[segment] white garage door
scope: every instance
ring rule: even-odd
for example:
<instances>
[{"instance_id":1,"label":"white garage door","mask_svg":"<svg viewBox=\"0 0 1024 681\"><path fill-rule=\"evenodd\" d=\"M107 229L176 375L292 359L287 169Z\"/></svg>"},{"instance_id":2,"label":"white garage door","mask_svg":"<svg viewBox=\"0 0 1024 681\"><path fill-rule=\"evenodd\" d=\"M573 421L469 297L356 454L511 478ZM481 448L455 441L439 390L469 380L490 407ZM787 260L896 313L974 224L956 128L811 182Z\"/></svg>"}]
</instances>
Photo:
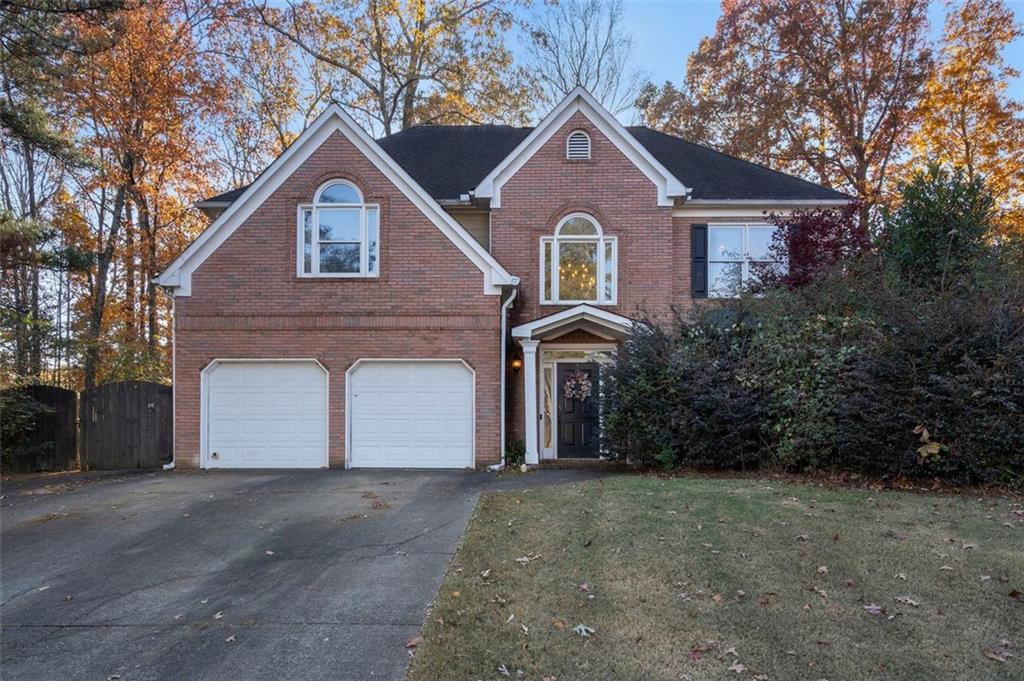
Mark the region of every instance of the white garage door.
<instances>
[{"instance_id":1,"label":"white garage door","mask_svg":"<svg viewBox=\"0 0 1024 681\"><path fill-rule=\"evenodd\" d=\"M327 466L327 374L317 363L309 361L219 362L206 373L206 424L207 444L204 465L208 468L318 468Z\"/></svg>"},{"instance_id":2,"label":"white garage door","mask_svg":"<svg viewBox=\"0 0 1024 681\"><path fill-rule=\"evenodd\" d=\"M473 466L473 374L467 366L458 361L410 361L404 362L362 361L349 373L350 466L357 467L434 468L458 468Z\"/></svg>"}]
</instances>

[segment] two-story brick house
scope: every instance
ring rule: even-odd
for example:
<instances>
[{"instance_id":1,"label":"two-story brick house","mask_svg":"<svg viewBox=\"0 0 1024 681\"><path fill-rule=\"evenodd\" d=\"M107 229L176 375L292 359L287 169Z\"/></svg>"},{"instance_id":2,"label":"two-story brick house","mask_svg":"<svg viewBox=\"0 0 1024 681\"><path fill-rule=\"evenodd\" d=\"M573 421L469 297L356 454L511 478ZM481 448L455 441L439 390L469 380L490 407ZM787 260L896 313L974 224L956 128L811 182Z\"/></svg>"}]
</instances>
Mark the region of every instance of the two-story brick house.
<instances>
[{"instance_id":1,"label":"two-story brick house","mask_svg":"<svg viewBox=\"0 0 1024 681\"><path fill-rule=\"evenodd\" d=\"M572 92L535 129L503 126L420 126L374 141L339 108L331 107L249 186L199 203L215 221L158 279L174 296L175 461L180 467L464 467L497 464L507 441L525 440L528 461L599 456L596 366L629 332L639 305L655 313L699 298L726 293L749 277L750 263L765 258L772 232L764 213L847 203L848 196L650 129L623 127L582 88Z\"/></svg>"}]
</instances>

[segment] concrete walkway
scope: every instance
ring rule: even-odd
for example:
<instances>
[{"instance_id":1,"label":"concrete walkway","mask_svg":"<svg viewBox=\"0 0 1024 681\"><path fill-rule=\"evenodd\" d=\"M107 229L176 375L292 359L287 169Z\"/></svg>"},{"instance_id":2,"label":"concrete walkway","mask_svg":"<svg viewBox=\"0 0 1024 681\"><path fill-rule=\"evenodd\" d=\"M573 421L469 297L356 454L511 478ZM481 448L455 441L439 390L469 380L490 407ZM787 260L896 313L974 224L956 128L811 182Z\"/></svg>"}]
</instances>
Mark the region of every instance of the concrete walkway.
<instances>
[{"instance_id":1,"label":"concrete walkway","mask_svg":"<svg viewBox=\"0 0 1024 681\"><path fill-rule=\"evenodd\" d=\"M117 680L172 679L401 679L409 657L404 643L419 630L481 491L566 483L597 475L574 471L547 471L503 478L480 472L332 471L196 472L67 475L5 481L0 509L0 663L3 679Z\"/></svg>"}]
</instances>

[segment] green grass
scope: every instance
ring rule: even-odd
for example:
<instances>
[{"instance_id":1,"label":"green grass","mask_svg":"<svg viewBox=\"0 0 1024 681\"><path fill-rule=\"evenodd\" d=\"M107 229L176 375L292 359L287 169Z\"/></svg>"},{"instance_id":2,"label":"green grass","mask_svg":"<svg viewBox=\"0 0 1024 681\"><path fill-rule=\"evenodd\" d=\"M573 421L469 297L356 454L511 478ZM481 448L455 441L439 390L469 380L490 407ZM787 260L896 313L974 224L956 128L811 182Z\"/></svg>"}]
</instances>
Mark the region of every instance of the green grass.
<instances>
[{"instance_id":1,"label":"green grass","mask_svg":"<svg viewBox=\"0 0 1024 681\"><path fill-rule=\"evenodd\" d=\"M1024 596L1009 595L1024 588L1024 519L1020 500L818 488L756 480L667 479L624 476L585 483L487 495L482 499L427 622L408 675L413 680L506 678L543 679L689 679L766 678L774 681L876 679L1024 679ZM1006 662L990 661L982 651L1006 638L1015 644ZM596 630L589 638L572 633L578 623ZM867 605L884 607L882 614L870 614ZM516 558L540 556L521 564ZM745 671L728 670L738 662Z\"/></svg>"}]
</instances>

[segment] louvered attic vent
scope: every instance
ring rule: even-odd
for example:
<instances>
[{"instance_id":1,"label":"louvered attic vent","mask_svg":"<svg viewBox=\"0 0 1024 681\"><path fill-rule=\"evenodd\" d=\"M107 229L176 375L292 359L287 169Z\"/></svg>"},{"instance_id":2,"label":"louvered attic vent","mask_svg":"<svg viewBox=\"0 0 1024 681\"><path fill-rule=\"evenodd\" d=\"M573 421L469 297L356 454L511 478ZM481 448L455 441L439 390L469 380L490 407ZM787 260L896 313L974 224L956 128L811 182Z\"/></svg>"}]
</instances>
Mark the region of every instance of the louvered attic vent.
<instances>
[{"instance_id":1,"label":"louvered attic vent","mask_svg":"<svg viewBox=\"0 0 1024 681\"><path fill-rule=\"evenodd\" d=\"M581 130L571 132L567 139L567 148L566 157L570 160L585 160L591 158L591 141L589 135L585 132Z\"/></svg>"}]
</instances>

